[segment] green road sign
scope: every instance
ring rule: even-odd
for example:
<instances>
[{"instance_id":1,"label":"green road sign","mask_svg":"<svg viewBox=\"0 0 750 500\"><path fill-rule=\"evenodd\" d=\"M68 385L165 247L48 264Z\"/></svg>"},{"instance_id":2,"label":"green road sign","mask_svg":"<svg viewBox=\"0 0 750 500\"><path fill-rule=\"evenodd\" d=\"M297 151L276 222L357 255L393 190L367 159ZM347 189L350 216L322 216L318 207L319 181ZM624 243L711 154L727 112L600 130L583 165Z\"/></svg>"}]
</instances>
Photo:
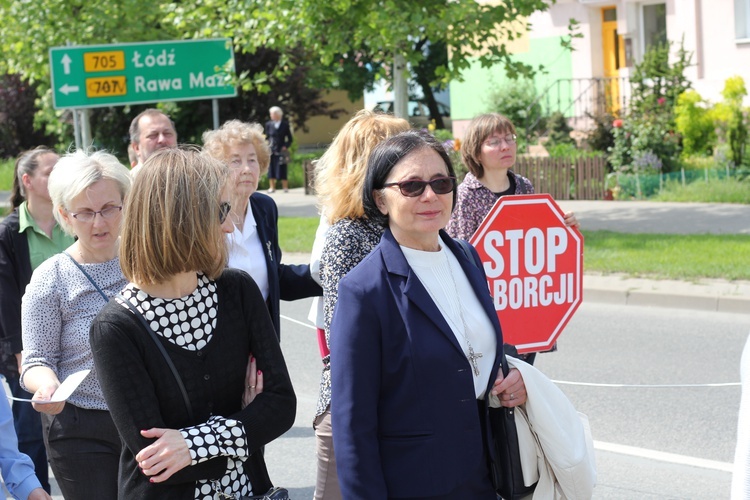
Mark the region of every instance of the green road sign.
<instances>
[{"instance_id":1,"label":"green road sign","mask_svg":"<svg viewBox=\"0 0 750 500\"><path fill-rule=\"evenodd\" d=\"M236 90L225 78L234 75L234 57L231 39L208 39L124 44L56 47L50 49L51 78L55 108L82 108L168 101L206 99L236 96Z\"/></svg>"}]
</instances>

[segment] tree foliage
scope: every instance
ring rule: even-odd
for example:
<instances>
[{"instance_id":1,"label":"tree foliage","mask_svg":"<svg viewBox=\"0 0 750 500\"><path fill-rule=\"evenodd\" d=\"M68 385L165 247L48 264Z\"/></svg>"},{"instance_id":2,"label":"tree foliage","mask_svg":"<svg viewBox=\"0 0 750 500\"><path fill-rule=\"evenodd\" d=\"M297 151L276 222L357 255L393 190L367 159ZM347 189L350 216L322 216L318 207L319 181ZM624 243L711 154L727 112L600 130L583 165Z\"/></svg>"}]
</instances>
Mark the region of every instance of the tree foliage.
<instances>
[{"instance_id":1,"label":"tree foliage","mask_svg":"<svg viewBox=\"0 0 750 500\"><path fill-rule=\"evenodd\" d=\"M357 97L379 77L390 79L391 64L396 54L404 55L411 68L430 68L420 77L423 87L443 85L458 77L477 60L484 68L502 63L510 75L531 76L537 69L513 59L505 44L528 31L524 19L534 12L549 9L548 0L505 0L501 2L479 3L474 0L231 0L186 0L156 3L144 0L86 0L0 0L0 46L4 56L0 61L0 74L19 73L32 82L38 82L43 104L51 121L48 51L53 46L103 44L159 40L228 37L233 39L236 54L263 57L262 51L274 51L278 56L274 65L239 70L239 83L243 89L260 95L274 91L280 83L297 78L299 66L308 67L304 74L308 88L341 88L349 91L351 97ZM422 49L429 46L439 49L442 61L435 65L426 58L439 53Z\"/></svg>"}]
</instances>

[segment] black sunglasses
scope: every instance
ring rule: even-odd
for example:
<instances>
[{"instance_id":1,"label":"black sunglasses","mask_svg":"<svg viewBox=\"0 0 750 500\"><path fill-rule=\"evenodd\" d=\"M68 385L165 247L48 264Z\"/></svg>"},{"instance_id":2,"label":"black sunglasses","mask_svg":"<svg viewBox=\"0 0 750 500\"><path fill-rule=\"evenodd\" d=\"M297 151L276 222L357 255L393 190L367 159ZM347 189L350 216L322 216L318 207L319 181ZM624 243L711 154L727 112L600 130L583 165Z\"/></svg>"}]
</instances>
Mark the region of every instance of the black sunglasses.
<instances>
[{"instance_id":1,"label":"black sunglasses","mask_svg":"<svg viewBox=\"0 0 750 500\"><path fill-rule=\"evenodd\" d=\"M224 223L228 215L231 210L231 204L228 202L221 202L219 206L219 218L220 224Z\"/></svg>"},{"instance_id":2,"label":"black sunglasses","mask_svg":"<svg viewBox=\"0 0 750 500\"><path fill-rule=\"evenodd\" d=\"M384 184L384 187L398 186L402 195L408 197L416 197L422 195L429 184L434 193L440 195L452 192L456 186L456 177L439 177L429 181L419 180L409 180L398 182Z\"/></svg>"}]
</instances>

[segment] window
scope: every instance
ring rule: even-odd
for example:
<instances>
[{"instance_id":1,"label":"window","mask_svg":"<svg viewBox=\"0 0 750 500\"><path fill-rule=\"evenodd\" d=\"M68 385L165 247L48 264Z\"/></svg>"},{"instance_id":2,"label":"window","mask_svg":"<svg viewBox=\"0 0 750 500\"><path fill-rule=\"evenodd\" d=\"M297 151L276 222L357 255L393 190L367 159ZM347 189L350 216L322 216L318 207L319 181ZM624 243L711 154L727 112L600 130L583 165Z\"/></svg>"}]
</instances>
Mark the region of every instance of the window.
<instances>
[{"instance_id":1,"label":"window","mask_svg":"<svg viewBox=\"0 0 750 500\"><path fill-rule=\"evenodd\" d=\"M643 26L644 46L645 52L655 45L662 45L667 43L666 17L666 3L643 5Z\"/></svg>"},{"instance_id":2,"label":"window","mask_svg":"<svg viewBox=\"0 0 750 500\"><path fill-rule=\"evenodd\" d=\"M734 0L735 14L735 35L736 39L750 39L750 0Z\"/></svg>"}]
</instances>

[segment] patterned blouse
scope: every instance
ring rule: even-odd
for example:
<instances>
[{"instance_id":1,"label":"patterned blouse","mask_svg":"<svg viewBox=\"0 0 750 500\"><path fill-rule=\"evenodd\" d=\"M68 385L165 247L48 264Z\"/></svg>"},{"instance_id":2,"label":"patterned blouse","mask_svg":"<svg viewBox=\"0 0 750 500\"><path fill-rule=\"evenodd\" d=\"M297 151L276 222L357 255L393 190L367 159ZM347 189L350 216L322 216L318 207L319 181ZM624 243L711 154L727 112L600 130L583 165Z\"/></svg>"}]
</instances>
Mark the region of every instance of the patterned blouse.
<instances>
[{"instance_id":1,"label":"patterned blouse","mask_svg":"<svg viewBox=\"0 0 750 500\"><path fill-rule=\"evenodd\" d=\"M359 263L378 245L385 230L382 226L365 218L351 219L340 219L328 229L320 261L320 277L323 290L325 331L327 343L330 347L330 326L338 296L338 285L340 280ZM323 358L324 367L321 375L320 390L316 413L316 417L324 413L330 405L331 398L330 355ZM334 335L346 334L346 332L333 332Z\"/></svg>"},{"instance_id":2,"label":"patterned blouse","mask_svg":"<svg viewBox=\"0 0 750 500\"><path fill-rule=\"evenodd\" d=\"M198 287L190 295L176 299L163 299L150 296L130 283L122 292L123 296L136 307L149 323L153 331L173 344L187 350L196 351L205 348L213 336L213 332L216 326L218 302L216 284L203 275L199 275ZM239 421L218 416L212 416L207 422L180 430L191 454L191 465L195 465L220 455L228 457L226 473L217 480L201 480L196 483L195 498L201 500L213 500L216 494L216 490L238 492L243 495L251 494L251 486L242 464L249 457L245 429Z\"/></svg>"},{"instance_id":3,"label":"patterned blouse","mask_svg":"<svg viewBox=\"0 0 750 500\"><path fill-rule=\"evenodd\" d=\"M72 405L85 409L104 410L108 408L94 369L93 356L89 342L89 331L92 321L107 302L66 253L60 253L43 262L34 272L22 300L23 372L34 366L44 366L50 368L62 382L70 375L84 369L92 370L68 400ZM81 265L108 297L112 297L121 291L127 282L121 271L119 258L105 262Z\"/></svg>"},{"instance_id":4,"label":"patterned blouse","mask_svg":"<svg viewBox=\"0 0 750 500\"><path fill-rule=\"evenodd\" d=\"M469 240L501 195L506 193L494 193L482 184L470 171L458 187L457 202L446 229L447 233L454 238ZM514 194L534 194L534 188L527 178L516 174L510 169L507 174L515 187Z\"/></svg>"}]
</instances>

